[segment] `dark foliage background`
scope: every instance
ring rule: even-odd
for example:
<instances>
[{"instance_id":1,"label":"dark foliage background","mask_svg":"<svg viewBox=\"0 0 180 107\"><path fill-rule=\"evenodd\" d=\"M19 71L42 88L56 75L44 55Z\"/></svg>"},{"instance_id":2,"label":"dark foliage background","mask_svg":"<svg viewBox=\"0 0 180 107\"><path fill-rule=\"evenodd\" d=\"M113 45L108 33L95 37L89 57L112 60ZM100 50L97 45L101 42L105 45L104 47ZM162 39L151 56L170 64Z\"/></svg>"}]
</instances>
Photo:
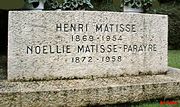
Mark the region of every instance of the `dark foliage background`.
<instances>
[{"instance_id":1,"label":"dark foliage background","mask_svg":"<svg viewBox=\"0 0 180 107\"><path fill-rule=\"evenodd\" d=\"M8 33L8 19L7 21L8 17L8 12L4 10L0 10L0 54L6 54L7 52L7 38L8 36L7 37Z\"/></svg>"}]
</instances>

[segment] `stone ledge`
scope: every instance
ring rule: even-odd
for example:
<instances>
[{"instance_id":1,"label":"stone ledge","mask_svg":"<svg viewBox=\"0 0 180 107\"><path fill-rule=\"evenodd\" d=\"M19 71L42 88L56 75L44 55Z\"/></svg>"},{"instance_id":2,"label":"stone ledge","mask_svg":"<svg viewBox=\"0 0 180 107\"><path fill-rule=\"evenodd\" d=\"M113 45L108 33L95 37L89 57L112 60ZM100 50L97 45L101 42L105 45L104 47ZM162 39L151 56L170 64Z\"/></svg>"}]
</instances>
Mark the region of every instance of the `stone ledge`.
<instances>
[{"instance_id":1,"label":"stone ledge","mask_svg":"<svg viewBox=\"0 0 180 107\"><path fill-rule=\"evenodd\" d=\"M178 69L170 68L167 75L158 75L146 76L126 77L106 78L90 79L92 80L87 79L73 80L61 80L45 81L23 82L9 82L5 80L0 82L0 106L6 107L7 106L18 106L27 107L31 106L36 107L36 106L40 107L44 107L53 106L53 107L60 106L82 106L100 104L110 104L130 102L134 102L152 99L159 98L170 98L180 96L180 79L176 78L180 76L180 70Z\"/></svg>"}]
</instances>

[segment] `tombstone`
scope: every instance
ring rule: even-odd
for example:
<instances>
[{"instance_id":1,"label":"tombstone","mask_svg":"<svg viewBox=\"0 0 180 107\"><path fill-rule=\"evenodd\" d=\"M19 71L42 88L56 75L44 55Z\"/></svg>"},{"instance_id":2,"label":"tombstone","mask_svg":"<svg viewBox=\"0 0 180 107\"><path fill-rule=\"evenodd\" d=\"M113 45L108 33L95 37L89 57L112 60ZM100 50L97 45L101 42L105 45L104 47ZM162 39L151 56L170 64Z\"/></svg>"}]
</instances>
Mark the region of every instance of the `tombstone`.
<instances>
[{"instance_id":1,"label":"tombstone","mask_svg":"<svg viewBox=\"0 0 180 107\"><path fill-rule=\"evenodd\" d=\"M8 80L45 80L54 79L79 78L102 77L120 76L129 75L158 74L167 72L167 24L167 16L161 15L133 14L109 12L94 12L78 11L74 12L70 11L57 12L51 11L44 11L40 12L32 11L11 11L9 14L9 37L8 60L9 58L8 67Z\"/></svg>"},{"instance_id":2,"label":"tombstone","mask_svg":"<svg viewBox=\"0 0 180 107\"><path fill-rule=\"evenodd\" d=\"M142 101L159 98L170 98L180 96L180 74L178 69L168 69L167 62L167 51L168 23L168 19L167 15L131 13L88 11L9 11L8 34L8 78L4 81L0 81L0 100L3 106L21 106L25 107L32 106L84 106L112 104L121 103Z\"/></svg>"}]
</instances>

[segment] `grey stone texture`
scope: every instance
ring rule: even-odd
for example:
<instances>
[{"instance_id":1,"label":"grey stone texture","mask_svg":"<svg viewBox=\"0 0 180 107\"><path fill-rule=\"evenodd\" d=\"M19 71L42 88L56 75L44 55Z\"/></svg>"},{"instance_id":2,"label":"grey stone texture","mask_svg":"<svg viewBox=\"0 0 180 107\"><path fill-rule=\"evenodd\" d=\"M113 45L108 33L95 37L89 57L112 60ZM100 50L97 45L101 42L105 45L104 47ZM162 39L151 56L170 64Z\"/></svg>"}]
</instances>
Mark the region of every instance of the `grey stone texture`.
<instances>
[{"instance_id":1,"label":"grey stone texture","mask_svg":"<svg viewBox=\"0 0 180 107\"><path fill-rule=\"evenodd\" d=\"M92 105L97 105L112 104L130 102L134 102L147 100L159 98L171 98L175 97L180 96L180 82L179 78L173 78L175 74L178 77L180 76L180 69L170 68L166 74L156 75L148 76L150 75L139 76L119 77L103 78L85 79L63 80L40 81L26 82L10 82L6 80L0 81L0 106L5 107L56 107L67 106L72 107Z\"/></svg>"},{"instance_id":2,"label":"grey stone texture","mask_svg":"<svg viewBox=\"0 0 180 107\"><path fill-rule=\"evenodd\" d=\"M8 44L8 80L41 80L62 79L85 78L107 77L133 75L161 74L167 72L167 49L168 41L167 43L168 27L168 19L167 15L132 13L108 12L86 11L14 11L9 11Z\"/></svg>"}]
</instances>

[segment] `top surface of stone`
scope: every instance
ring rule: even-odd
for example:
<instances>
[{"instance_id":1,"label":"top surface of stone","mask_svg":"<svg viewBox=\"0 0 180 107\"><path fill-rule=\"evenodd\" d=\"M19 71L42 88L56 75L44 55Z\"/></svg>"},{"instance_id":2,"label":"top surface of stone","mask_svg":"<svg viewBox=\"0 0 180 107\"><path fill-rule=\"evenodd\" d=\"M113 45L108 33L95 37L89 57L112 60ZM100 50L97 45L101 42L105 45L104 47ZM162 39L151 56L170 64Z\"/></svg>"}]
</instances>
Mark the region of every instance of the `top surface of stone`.
<instances>
[{"instance_id":1,"label":"top surface of stone","mask_svg":"<svg viewBox=\"0 0 180 107\"><path fill-rule=\"evenodd\" d=\"M8 80L31 79L44 79L79 78L100 77L127 75L152 74L159 74L167 71L167 47L168 23L167 16L165 15L144 14L109 12L85 11L11 11L9 12L8 53Z\"/></svg>"}]
</instances>

